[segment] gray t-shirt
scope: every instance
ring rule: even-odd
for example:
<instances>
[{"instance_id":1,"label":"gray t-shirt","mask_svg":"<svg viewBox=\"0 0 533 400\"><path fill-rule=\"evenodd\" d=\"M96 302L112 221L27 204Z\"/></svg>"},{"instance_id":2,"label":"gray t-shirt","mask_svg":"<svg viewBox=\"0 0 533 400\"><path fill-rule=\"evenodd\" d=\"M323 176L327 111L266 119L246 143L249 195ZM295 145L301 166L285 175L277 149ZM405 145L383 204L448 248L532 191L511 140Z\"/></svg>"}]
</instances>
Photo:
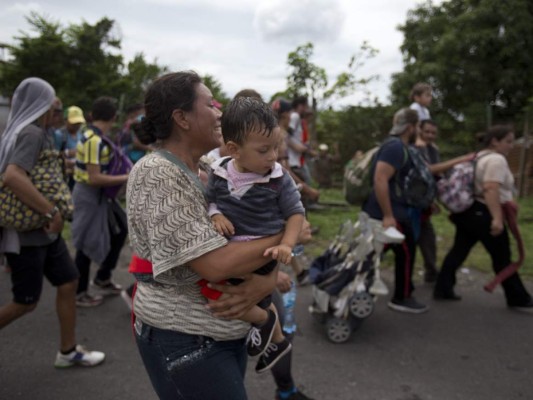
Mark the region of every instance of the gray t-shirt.
<instances>
[{"instance_id":1,"label":"gray t-shirt","mask_svg":"<svg viewBox=\"0 0 533 400\"><path fill-rule=\"evenodd\" d=\"M54 143L53 136L35 124L30 124L20 132L15 145L8 160L8 164L14 164L23 169L29 173L33 169L37 162L41 151L54 149ZM47 234L43 228L31 231L23 232L18 232L21 247L22 246L44 246L49 244L57 239L58 234Z\"/></svg>"}]
</instances>

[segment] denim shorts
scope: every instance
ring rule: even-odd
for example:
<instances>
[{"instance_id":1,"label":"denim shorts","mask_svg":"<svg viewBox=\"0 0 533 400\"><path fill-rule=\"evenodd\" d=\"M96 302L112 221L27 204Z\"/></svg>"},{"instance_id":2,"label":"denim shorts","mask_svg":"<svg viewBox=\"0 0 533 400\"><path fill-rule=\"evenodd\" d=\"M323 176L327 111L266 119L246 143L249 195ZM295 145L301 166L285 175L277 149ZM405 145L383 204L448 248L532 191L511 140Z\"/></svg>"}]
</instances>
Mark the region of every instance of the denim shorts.
<instances>
[{"instance_id":1,"label":"denim shorts","mask_svg":"<svg viewBox=\"0 0 533 400\"><path fill-rule=\"evenodd\" d=\"M153 387L160 399L165 400L247 400L244 383L247 357L244 339L225 341L216 341L209 337L192 335L174 331L159 329L146 324L137 318L134 326L136 339L139 351Z\"/></svg>"}]
</instances>

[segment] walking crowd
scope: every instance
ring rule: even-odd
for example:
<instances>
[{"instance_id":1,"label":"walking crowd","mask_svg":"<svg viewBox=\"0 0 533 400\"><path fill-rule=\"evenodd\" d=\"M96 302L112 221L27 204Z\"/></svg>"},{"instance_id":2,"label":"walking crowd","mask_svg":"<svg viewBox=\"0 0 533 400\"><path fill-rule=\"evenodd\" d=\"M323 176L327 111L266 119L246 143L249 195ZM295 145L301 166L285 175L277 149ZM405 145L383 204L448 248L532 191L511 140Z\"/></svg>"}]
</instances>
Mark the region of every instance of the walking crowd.
<instances>
[{"instance_id":1,"label":"walking crowd","mask_svg":"<svg viewBox=\"0 0 533 400\"><path fill-rule=\"evenodd\" d=\"M4 254L12 282L13 301L0 307L0 329L35 309L40 299L44 277L57 289L56 309L60 327L60 342L54 366L61 368L75 365L96 366L104 361L105 353L84 348L76 338L76 307L100 306L106 296L121 294L131 307L136 344L153 387L160 399L247 399L244 378L248 356L257 357L256 372L271 371L276 384L276 399L310 399L296 386L291 372L292 332L283 331L285 311L282 297L294 284L293 279L304 283L307 274L296 255L298 246L311 240L311 228L305 212L318 209L319 190L312 186L309 157L315 158L323 173L338 159L338 148L332 157L324 143L316 151L310 146L308 98L282 99L267 104L255 90L244 89L223 109L195 72L176 72L159 77L146 90L144 103L129 106L121 131L112 134L119 113L116 101L108 96L95 99L89 114L72 104L65 110L52 85L34 76L21 82L13 94L8 124L0 139L0 187L3 205L0 215L0 253ZM377 151L370 166L370 191L361 208L371 218L381 220L384 228L395 227L406 237L402 243L390 245L395 257L393 295L388 304L396 312L423 313L429 308L414 297L413 272L417 245L423 257L425 282L434 283L434 299L455 302L462 298L455 290L456 272L477 242L481 242L491 257L493 270L501 279L508 307L533 311L533 301L516 270L509 271L511 253L506 210L516 210L513 200L514 181L506 160L515 138L512 127L496 124L480 137L482 150L442 162L436 142L438 128L429 111L433 90L428 84L417 84L411 92L412 105L395 112L390 134ZM436 264L436 236L430 217L441 210L433 197L426 203L417 202L405 190L417 168L417 153L432 180L437 181L458 164L474 162L472 205L450 216L456 230L454 241L439 271ZM129 268L136 282L125 290L112 279L121 252L128 238L134 254ZM70 222L75 257L70 255L61 233L66 221ZM331 175L324 173L319 187L331 186ZM280 268L280 264L291 266L290 274ZM98 265L91 280L91 263Z\"/></svg>"}]
</instances>

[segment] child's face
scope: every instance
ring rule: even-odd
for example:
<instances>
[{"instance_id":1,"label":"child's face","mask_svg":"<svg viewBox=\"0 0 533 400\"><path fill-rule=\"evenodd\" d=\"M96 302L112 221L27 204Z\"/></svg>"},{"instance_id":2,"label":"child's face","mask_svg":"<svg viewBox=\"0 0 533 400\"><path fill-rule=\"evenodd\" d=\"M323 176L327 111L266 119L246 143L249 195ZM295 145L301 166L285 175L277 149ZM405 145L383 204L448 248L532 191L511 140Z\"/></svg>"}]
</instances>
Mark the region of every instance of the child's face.
<instances>
[{"instance_id":1,"label":"child's face","mask_svg":"<svg viewBox=\"0 0 533 400\"><path fill-rule=\"evenodd\" d=\"M263 175L269 172L273 167L278 157L278 151L281 140L281 132L279 127L275 127L270 136L267 136L257 131L250 132L243 145L235 145L235 149L232 154L233 159L239 172L251 172Z\"/></svg>"},{"instance_id":2,"label":"child's face","mask_svg":"<svg viewBox=\"0 0 533 400\"><path fill-rule=\"evenodd\" d=\"M414 96L415 102L416 102L425 107L429 107L431 103L432 99L432 93L429 91L428 91L416 96Z\"/></svg>"}]
</instances>

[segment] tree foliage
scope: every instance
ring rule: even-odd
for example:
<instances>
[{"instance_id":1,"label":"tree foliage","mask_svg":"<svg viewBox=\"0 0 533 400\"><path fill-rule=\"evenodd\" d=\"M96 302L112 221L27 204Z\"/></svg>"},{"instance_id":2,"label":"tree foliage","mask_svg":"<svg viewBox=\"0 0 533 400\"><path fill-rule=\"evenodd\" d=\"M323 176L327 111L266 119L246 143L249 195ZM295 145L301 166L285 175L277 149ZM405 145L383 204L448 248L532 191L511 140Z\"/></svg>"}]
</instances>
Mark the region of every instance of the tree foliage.
<instances>
[{"instance_id":1,"label":"tree foliage","mask_svg":"<svg viewBox=\"0 0 533 400\"><path fill-rule=\"evenodd\" d=\"M324 110L320 112L320 117L317 124L318 137L321 142L331 144L338 143L339 147L342 164L346 163L354 154L357 150L366 151L382 141L387 134L391 127L392 116L395 112L391 106L376 105L372 107L354 106L348 107L342 110Z\"/></svg>"},{"instance_id":2,"label":"tree foliage","mask_svg":"<svg viewBox=\"0 0 533 400\"><path fill-rule=\"evenodd\" d=\"M435 6L430 0L410 11L406 23L398 28L404 33L404 41L401 47L405 66L404 71L394 76L392 87L393 101L397 104L406 104L410 88L418 81L429 82L434 88L434 102L431 107L432 114L437 115L442 128L457 132L463 131L474 132L485 128L489 122L517 122L522 118L527 99L533 95L533 76L531 69L533 54L530 50L533 46L533 3L529 0L449 0Z\"/></svg>"},{"instance_id":3,"label":"tree foliage","mask_svg":"<svg viewBox=\"0 0 533 400\"><path fill-rule=\"evenodd\" d=\"M21 81L30 76L38 76L50 82L66 105L75 104L87 110L98 96L107 95L123 99L125 105L141 101L144 89L152 80L166 71L165 67L146 62L142 54L138 54L125 67L123 58L120 53L121 39L117 32L116 22L104 17L93 25L83 21L80 25L72 24L65 27L36 13L31 13L27 20L34 34L22 32L20 36L14 38L17 43L8 47L12 58L0 66L0 91L9 96Z\"/></svg>"},{"instance_id":4,"label":"tree foliage","mask_svg":"<svg viewBox=\"0 0 533 400\"><path fill-rule=\"evenodd\" d=\"M223 90L222 85L215 77L209 74L205 74L202 78L203 83L209 88L212 94L214 99L221 103L224 106L228 104L230 100L229 98Z\"/></svg>"},{"instance_id":5,"label":"tree foliage","mask_svg":"<svg viewBox=\"0 0 533 400\"><path fill-rule=\"evenodd\" d=\"M364 42L355 54L351 56L347 66L347 70L338 75L334 83L328 86L328 77L325 69L313 63L311 60L314 50L314 45L310 42L300 46L288 54L287 62L290 69L290 72L287 78L287 89L285 92L290 98L302 95L306 95L312 99L313 109L316 111L319 102L325 109L328 100L337 100L352 94L358 89L362 89L367 83L376 78L376 76L364 77L358 77L358 71L368 59L374 58L378 51L370 46L367 42Z\"/></svg>"}]
</instances>

